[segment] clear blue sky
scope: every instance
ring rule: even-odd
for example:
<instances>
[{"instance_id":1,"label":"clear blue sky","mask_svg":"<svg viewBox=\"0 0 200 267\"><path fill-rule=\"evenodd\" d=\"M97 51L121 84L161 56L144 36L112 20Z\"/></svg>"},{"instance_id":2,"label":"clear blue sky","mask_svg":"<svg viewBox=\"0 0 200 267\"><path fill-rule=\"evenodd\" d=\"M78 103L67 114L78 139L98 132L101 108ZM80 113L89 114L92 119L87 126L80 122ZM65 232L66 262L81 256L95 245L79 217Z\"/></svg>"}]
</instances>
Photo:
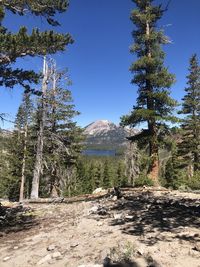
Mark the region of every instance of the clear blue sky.
<instances>
[{"instance_id":1,"label":"clear blue sky","mask_svg":"<svg viewBox=\"0 0 200 267\"><path fill-rule=\"evenodd\" d=\"M100 119L107 119L119 124L120 116L128 113L135 102L137 88L130 84L131 76L129 69L130 64L134 61L135 57L129 51L129 47L133 42L131 35L134 26L130 20L130 13L134 6L132 0L71 0L69 10L58 17L62 25L61 27L56 27L55 30L63 33L68 32L73 36L75 43L67 48L66 52L56 55L57 64L61 67L67 67L73 84L71 88L72 93L76 107L82 114L76 118L79 125L85 126L93 121ZM193 53L197 53L200 57L200 18L199 14L200 8L200 0L172 0L168 10L159 24L164 27L166 35L172 40L172 44L165 46L166 58L165 65L168 66L170 71L176 75L177 82L172 88L172 96L180 101L184 93L188 65L189 59ZM0 93L0 113L4 112L10 115L9 119L13 120L21 100L22 89L17 86L12 90L1 88ZM44 20L29 15L25 17L20 17L9 13L6 17L4 23L11 31L17 31L21 25L27 25L30 30L34 27L38 27L42 30L50 28ZM42 65L41 59L31 58L17 61L18 66L23 66L28 68L32 67L39 71ZM165 6L169 0L157 0L156 3L161 3ZM6 123L1 127L12 127Z\"/></svg>"}]
</instances>

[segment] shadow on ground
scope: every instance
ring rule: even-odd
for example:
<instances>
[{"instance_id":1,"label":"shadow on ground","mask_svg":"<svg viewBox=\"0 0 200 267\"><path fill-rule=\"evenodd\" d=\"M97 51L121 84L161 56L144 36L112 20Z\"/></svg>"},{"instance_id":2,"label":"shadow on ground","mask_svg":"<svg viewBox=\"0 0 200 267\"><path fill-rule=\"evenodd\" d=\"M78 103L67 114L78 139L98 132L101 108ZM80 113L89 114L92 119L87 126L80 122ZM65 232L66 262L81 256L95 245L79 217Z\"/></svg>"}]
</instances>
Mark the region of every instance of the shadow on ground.
<instances>
[{"instance_id":1,"label":"shadow on ground","mask_svg":"<svg viewBox=\"0 0 200 267\"><path fill-rule=\"evenodd\" d=\"M133 260L124 260L121 262L113 262L109 259L111 258L106 257L104 260L103 267L140 267L141 265L135 261ZM146 263L145 267L160 267L160 265L154 260L153 259L151 256L148 256L144 258Z\"/></svg>"},{"instance_id":2,"label":"shadow on ground","mask_svg":"<svg viewBox=\"0 0 200 267\"><path fill-rule=\"evenodd\" d=\"M144 237L142 241L148 245L152 245L161 240L164 241L172 241L173 238L177 238L181 240L200 242L200 234L194 232L200 228L200 202L192 199L177 199L167 196L156 197L152 192L148 192L134 193L134 195L125 196L123 200L119 200L111 209L116 212L124 212L129 215L122 220L112 220L111 225L121 225L121 230L126 234ZM192 233L184 232L187 228L186 227L194 228ZM144 238L147 236L148 234L148 238Z\"/></svg>"},{"instance_id":3,"label":"shadow on ground","mask_svg":"<svg viewBox=\"0 0 200 267\"><path fill-rule=\"evenodd\" d=\"M104 260L103 267L140 267L140 265L139 265L134 261L126 261L122 262L112 263L109 258L105 259ZM108 259L110 260L107 260Z\"/></svg>"},{"instance_id":4,"label":"shadow on ground","mask_svg":"<svg viewBox=\"0 0 200 267\"><path fill-rule=\"evenodd\" d=\"M34 211L30 208L26 207L24 207L20 205L13 207L4 206L0 205L0 232L3 233L15 232L27 230L31 228L37 224L36 220L35 219Z\"/></svg>"}]
</instances>

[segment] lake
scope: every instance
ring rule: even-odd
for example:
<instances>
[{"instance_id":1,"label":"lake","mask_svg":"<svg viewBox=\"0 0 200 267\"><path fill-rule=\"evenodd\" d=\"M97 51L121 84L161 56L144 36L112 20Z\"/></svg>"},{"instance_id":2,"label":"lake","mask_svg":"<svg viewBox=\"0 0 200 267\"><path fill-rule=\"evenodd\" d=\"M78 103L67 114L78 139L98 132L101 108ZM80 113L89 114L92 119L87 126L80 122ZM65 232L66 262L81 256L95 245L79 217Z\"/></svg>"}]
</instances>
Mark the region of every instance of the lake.
<instances>
[{"instance_id":1,"label":"lake","mask_svg":"<svg viewBox=\"0 0 200 267\"><path fill-rule=\"evenodd\" d=\"M82 154L84 155L91 156L114 156L116 155L116 151L114 150L102 150L90 149L86 149L88 150L83 150Z\"/></svg>"}]
</instances>

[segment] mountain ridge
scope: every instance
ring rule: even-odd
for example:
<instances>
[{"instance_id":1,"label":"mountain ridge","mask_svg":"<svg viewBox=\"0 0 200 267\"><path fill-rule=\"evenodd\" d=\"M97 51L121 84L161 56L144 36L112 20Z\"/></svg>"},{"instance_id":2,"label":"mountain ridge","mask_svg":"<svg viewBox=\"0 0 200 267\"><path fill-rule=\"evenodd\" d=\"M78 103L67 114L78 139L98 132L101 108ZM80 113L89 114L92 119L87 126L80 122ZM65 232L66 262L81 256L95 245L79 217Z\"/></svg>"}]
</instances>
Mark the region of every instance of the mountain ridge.
<instances>
[{"instance_id":1,"label":"mountain ridge","mask_svg":"<svg viewBox=\"0 0 200 267\"><path fill-rule=\"evenodd\" d=\"M94 147L99 148L106 147L110 149L117 149L123 147L125 147L128 142L127 137L135 134L139 131L137 130L119 126L112 122L107 120L97 120L87 125L84 129L84 135L86 136L85 145L88 147Z\"/></svg>"}]
</instances>

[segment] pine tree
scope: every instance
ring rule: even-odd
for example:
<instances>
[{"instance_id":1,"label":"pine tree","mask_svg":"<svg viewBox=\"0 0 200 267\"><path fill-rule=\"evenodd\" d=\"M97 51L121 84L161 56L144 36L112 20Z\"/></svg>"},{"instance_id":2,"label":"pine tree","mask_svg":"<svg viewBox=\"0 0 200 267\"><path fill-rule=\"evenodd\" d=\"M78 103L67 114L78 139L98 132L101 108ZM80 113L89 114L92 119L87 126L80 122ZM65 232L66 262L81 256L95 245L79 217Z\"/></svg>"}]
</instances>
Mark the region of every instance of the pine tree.
<instances>
[{"instance_id":1,"label":"pine tree","mask_svg":"<svg viewBox=\"0 0 200 267\"><path fill-rule=\"evenodd\" d=\"M158 176L159 166L158 151L159 147L158 138L159 127L167 121L172 121L175 119L172 115L173 108L175 107L176 103L170 96L170 92L169 90L174 81L174 76L168 72L168 69L164 65L164 53L161 48L162 45L169 43L168 39L164 34L162 30L157 29L157 21L163 16L164 10L161 5L155 6L152 4L153 0L133 0L136 6L131 15L131 19L137 28L133 32L133 37L135 42L130 51L137 55L138 59L129 67L134 76L131 83L138 85L138 94L137 101L130 115L124 116L122 118L122 125L129 125L133 127L141 123L147 123L147 129L143 129L139 134L132 138L132 141L141 140L147 140L149 145L149 155L151 159L151 164L149 170L149 177L158 183Z\"/></svg>"},{"instance_id":2,"label":"pine tree","mask_svg":"<svg viewBox=\"0 0 200 267\"><path fill-rule=\"evenodd\" d=\"M182 109L180 113L185 115L183 122L181 126L182 130L183 130L182 141L179 146L179 153L184 161L186 167L186 164L191 170L189 176L193 176L193 170L196 171L200 170L200 68L198 64L197 54L194 54L190 60L189 74L187 77L188 81L187 82L188 87L184 89L186 94L185 94L182 105Z\"/></svg>"},{"instance_id":3,"label":"pine tree","mask_svg":"<svg viewBox=\"0 0 200 267\"><path fill-rule=\"evenodd\" d=\"M125 175L125 165L123 161L118 161L116 172L116 177L114 181L114 186L123 186L127 185L127 179Z\"/></svg>"},{"instance_id":4,"label":"pine tree","mask_svg":"<svg viewBox=\"0 0 200 267\"><path fill-rule=\"evenodd\" d=\"M76 178L75 171L75 167L76 163L81 151L82 147L80 143L82 140L82 130L78 127L74 121L75 116L79 115L79 112L75 110L75 107L73 103L71 92L70 90L66 88L71 83L66 72L57 70L55 62L54 61L51 67L52 79L52 86L49 91L48 112L48 139L49 143L48 150L50 155L49 159L51 163L49 169L51 173L50 194L54 188L54 191L59 195L63 190L66 183L66 177L64 176L63 169L67 174L67 180L68 185L74 184L76 188L76 181L72 181Z\"/></svg>"},{"instance_id":5,"label":"pine tree","mask_svg":"<svg viewBox=\"0 0 200 267\"><path fill-rule=\"evenodd\" d=\"M102 186L103 184L103 165L101 161L99 161L97 162L96 177L95 184L95 188L98 188Z\"/></svg>"},{"instance_id":6,"label":"pine tree","mask_svg":"<svg viewBox=\"0 0 200 267\"><path fill-rule=\"evenodd\" d=\"M20 193L19 200L20 202L23 201L24 197L24 192L25 178L26 180L25 174L27 162L28 152L28 140L30 140L28 135L29 129L29 127L31 123L32 114L33 110L33 105L30 98L30 93L25 92L24 95L22 104L19 109L17 118L19 121L19 116L21 116L21 121L17 122L20 123L21 123L21 129L23 136L23 150L22 167L21 174Z\"/></svg>"},{"instance_id":7,"label":"pine tree","mask_svg":"<svg viewBox=\"0 0 200 267\"><path fill-rule=\"evenodd\" d=\"M91 161L88 172L88 179L90 182L90 186L88 187L89 191L88 193L92 193L98 186L96 182L98 181L99 183L98 179L97 172L98 174L97 165L95 161Z\"/></svg>"},{"instance_id":8,"label":"pine tree","mask_svg":"<svg viewBox=\"0 0 200 267\"><path fill-rule=\"evenodd\" d=\"M92 191L91 185L92 185L91 181L89 179L89 174L88 169L89 171L89 165L87 161L84 157L80 157L78 161L77 162L77 167L76 165L77 173L77 194L86 194Z\"/></svg>"},{"instance_id":9,"label":"pine tree","mask_svg":"<svg viewBox=\"0 0 200 267\"><path fill-rule=\"evenodd\" d=\"M31 129L33 106L32 102L30 98L30 93L24 93L23 97L22 102L18 110L15 121L15 128L13 132L9 141L8 155L9 169L10 184L8 183L9 192L9 196L13 197L17 200L18 196L20 201L24 201L23 200L25 194L28 198L29 192L29 182L33 166L32 164L33 158L33 153L31 137L30 133ZM27 185L27 192L24 192L24 186Z\"/></svg>"},{"instance_id":10,"label":"pine tree","mask_svg":"<svg viewBox=\"0 0 200 267\"><path fill-rule=\"evenodd\" d=\"M9 152L10 135L9 131L5 131L0 129L0 197L3 198L7 198L9 195L9 190L11 182L10 175Z\"/></svg>"},{"instance_id":11,"label":"pine tree","mask_svg":"<svg viewBox=\"0 0 200 267\"><path fill-rule=\"evenodd\" d=\"M113 184L114 177L114 173L111 162L107 161L109 160L107 158L104 163L103 179L103 185L105 188L109 188L109 187L113 186L114 182Z\"/></svg>"},{"instance_id":12,"label":"pine tree","mask_svg":"<svg viewBox=\"0 0 200 267\"><path fill-rule=\"evenodd\" d=\"M29 0L23 1L25 0L2 0L0 3L0 85L3 85L7 87L13 87L16 83L24 86L26 90L34 90L31 88L29 83L38 82L40 76L33 71L29 71L18 68L13 68L12 64L15 63L18 58L22 58L26 56L36 56L40 55L53 54L59 51L64 51L65 46L73 42L72 37L68 34L61 34L57 33L52 30L43 32L40 32L39 29L33 29L30 35L27 32L27 28L23 26L16 34L12 33L6 28L2 26L3 20L7 11L10 11L15 14L22 16L28 13L32 14L32 15L44 17L50 25L57 26L60 24L54 18L55 14L65 12L69 4L67 0L52 0L48 1L44 0L34 0L36 1Z\"/></svg>"},{"instance_id":13,"label":"pine tree","mask_svg":"<svg viewBox=\"0 0 200 267\"><path fill-rule=\"evenodd\" d=\"M34 168L32 183L31 194L31 198L34 199L38 198L40 177L43 171L43 156L44 136L44 129L46 121L46 101L47 89L47 85L49 81L49 76L48 65L46 59L46 57L44 57L43 68L43 73L42 88L41 97L38 108L38 124L37 139L36 152L36 156Z\"/></svg>"},{"instance_id":14,"label":"pine tree","mask_svg":"<svg viewBox=\"0 0 200 267\"><path fill-rule=\"evenodd\" d=\"M65 72L57 70L55 62L52 60L46 62L44 70L43 91L38 114L39 125L37 150L34 173L31 198L38 198L39 192L39 183L41 178L45 189L42 193L54 197L64 194L62 193L66 190L70 196L75 191L77 186L76 177L76 163L81 150L80 142L82 141L81 130L74 121L74 117L80 113L76 111L72 101L71 92L66 88L70 83L68 76Z\"/></svg>"},{"instance_id":15,"label":"pine tree","mask_svg":"<svg viewBox=\"0 0 200 267\"><path fill-rule=\"evenodd\" d=\"M178 189L178 188L181 184L182 181L181 180L182 177L181 172L182 168L181 163L178 156L178 149L176 141L178 140L173 140L171 144L171 150L170 148L171 155L169 159L167 161L165 167L165 171L164 175L165 181L166 182L165 185L167 187L171 187L174 189ZM175 138L174 136L173 138Z\"/></svg>"}]
</instances>

